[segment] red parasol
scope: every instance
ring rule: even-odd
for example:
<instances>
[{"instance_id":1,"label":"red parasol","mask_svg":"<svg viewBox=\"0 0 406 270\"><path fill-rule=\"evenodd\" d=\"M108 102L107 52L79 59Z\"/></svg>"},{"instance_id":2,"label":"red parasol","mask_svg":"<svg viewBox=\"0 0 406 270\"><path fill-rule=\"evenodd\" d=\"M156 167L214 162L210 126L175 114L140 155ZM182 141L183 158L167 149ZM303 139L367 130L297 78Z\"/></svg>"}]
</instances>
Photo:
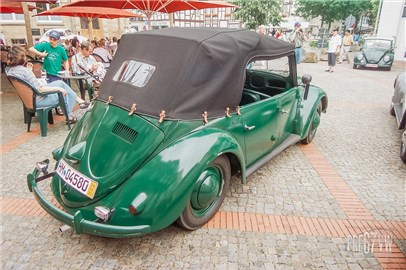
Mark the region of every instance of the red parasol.
<instances>
[{"instance_id":1,"label":"red parasol","mask_svg":"<svg viewBox=\"0 0 406 270\"><path fill-rule=\"evenodd\" d=\"M58 0L1 0L3 6L3 2L18 2L22 3L20 2L35 3L47 3L54 4L58 2Z\"/></svg>"},{"instance_id":2,"label":"red parasol","mask_svg":"<svg viewBox=\"0 0 406 270\"><path fill-rule=\"evenodd\" d=\"M2 2L0 8L0 13L10 13L23 14L23 8L21 3L19 2L13 2L9 1L11 2ZM28 5L28 10L31 11L35 9L36 9L36 7L31 5Z\"/></svg>"},{"instance_id":3,"label":"red parasol","mask_svg":"<svg viewBox=\"0 0 406 270\"><path fill-rule=\"evenodd\" d=\"M187 10L195 10L208 8L231 7L236 7L235 5L225 2L204 1L192 0L113 0L109 1L91 0L78 0L78 1L65 5L68 6L84 6L101 7L101 6L113 8L124 9L135 9L139 10L147 16L149 28L150 30L150 20L152 15L156 12L170 13L178 11Z\"/></svg>"},{"instance_id":4,"label":"red parasol","mask_svg":"<svg viewBox=\"0 0 406 270\"><path fill-rule=\"evenodd\" d=\"M92 39L91 35L92 31L92 25L90 22L94 19L98 18L107 19L125 18L136 17L143 17L140 15L123 10L113 8L101 7L96 8L92 7L87 7L65 6L60 6L40 13L33 16L39 16L54 15L76 17L81 17L86 18L89 24L89 31L90 39Z\"/></svg>"}]
</instances>

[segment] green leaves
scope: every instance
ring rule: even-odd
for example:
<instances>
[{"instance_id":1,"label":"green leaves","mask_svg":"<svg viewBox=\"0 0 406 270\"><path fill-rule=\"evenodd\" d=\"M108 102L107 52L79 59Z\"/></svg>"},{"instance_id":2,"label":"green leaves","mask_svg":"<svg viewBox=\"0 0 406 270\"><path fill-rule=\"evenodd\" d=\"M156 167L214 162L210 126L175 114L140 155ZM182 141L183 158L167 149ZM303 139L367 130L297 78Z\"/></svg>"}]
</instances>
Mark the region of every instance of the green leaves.
<instances>
[{"instance_id":1,"label":"green leaves","mask_svg":"<svg viewBox=\"0 0 406 270\"><path fill-rule=\"evenodd\" d=\"M251 29L256 29L260 25L267 25L271 23L276 26L281 20L282 4L282 0L234 0L229 2L231 2L239 7L234 13L237 19L242 20L246 28Z\"/></svg>"},{"instance_id":2,"label":"green leaves","mask_svg":"<svg viewBox=\"0 0 406 270\"><path fill-rule=\"evenodd\" d=\"M323 22L325 22L329 24L336 20L345 20L349 15L353 15L358 18L362 13L365 15L371 13L373 6L372 4L373 0L296 0L296 10L299 15L307 19L314 18L320 16Z\"/></svg>"}]
</instances>

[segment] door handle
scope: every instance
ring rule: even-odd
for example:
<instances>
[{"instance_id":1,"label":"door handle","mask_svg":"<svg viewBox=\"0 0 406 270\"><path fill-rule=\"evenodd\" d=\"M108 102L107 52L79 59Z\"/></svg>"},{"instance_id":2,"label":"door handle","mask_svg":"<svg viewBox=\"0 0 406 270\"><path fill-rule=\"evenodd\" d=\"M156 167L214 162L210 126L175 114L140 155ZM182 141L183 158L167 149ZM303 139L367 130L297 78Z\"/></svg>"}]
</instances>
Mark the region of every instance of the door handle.
<instances>
[{"instance_id":1,"label":"door handle","mask_svg":"<svg viewBox=\"0 0 406 270\"><path fill-rule=\"evenodd\" d=\"M245 124L244 126L244 130L249 131L254 129L256 127L254 126L249 126Z\"/></svg>"},{"instance_id":2,"label":"door handle","mask_svg":"<svg viewBox=\"0 0 406 270\"><path fill-rule=\"evenodd\" d=\"M280 110L281 114L284 114L289 112L289 110L286 110L282 109Z\"/></svg>"}]
</instances>

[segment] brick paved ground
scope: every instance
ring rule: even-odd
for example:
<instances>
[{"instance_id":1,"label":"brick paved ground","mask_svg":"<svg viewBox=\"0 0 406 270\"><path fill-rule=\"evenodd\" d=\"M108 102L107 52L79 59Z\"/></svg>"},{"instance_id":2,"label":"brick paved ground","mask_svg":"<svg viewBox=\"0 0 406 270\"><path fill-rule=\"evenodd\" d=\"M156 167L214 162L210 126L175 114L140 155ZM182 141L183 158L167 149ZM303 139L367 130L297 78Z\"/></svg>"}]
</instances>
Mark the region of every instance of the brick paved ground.
<instances>
[{"instance_id":1,"label":"brick paved ground","mask_svg":"<svg viewBox=\"0 0 406 270\"><path fill-rule=\"evenodd\" d=\"M339 65L334 73L325 73L326 62L316 64L301 64L298 74L309 73L313 76L313 83L325 89L329 96L328 113L322 116L322 122L313 144L307 146L299 145L292 146L249 178L246 185L234 180L220 212L203 228L189 233L173 225L159 232L131 239L109 239L87 235L76 235L71 232L59 233L58 228L61 224L44 213L35 201L26 186L26 174L31 171L36 161L51 157L51 151L63 143L68 131L61 118L49 129L47 138L40 138L38 123L34 123L32 132L26 134L23 122L21 104L2 75L2 93L1 98L2 155L1 212L2 216L1 239L2 269L177 269L406 269L406 207L406 167L398 157L400 134L396 129L395 119L388 113L392 93L393 81L397 72L405 69L404 65L396 64L391 72L367 70L354 70L348 65ZM388 243L391 236L391 245L379 247L379 241ZM348 238L347 235L364 235L360 238ZM47 185L43 185L44 192L50 197ZM372 241L375 245L363 245Z\"/></svg>"}]
</instances>

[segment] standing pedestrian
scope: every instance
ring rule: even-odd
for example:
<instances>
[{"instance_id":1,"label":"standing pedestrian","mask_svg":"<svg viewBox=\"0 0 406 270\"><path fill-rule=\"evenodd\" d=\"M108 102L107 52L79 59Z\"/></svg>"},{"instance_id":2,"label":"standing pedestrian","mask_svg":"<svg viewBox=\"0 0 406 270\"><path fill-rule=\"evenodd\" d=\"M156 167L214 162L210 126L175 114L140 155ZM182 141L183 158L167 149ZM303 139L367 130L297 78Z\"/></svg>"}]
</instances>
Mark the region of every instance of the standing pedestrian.
<instances>
[{"instance_id":1,"label":"standing pedestrian","mask_svg":"<svg viewBox=\"0 0 406 270\"><path fill-rule=\"evenodd\" d=\"M109 45L109 49L111 53L112 56L114 56L118 46L117 37L113 37L112 40L112 41Z\"/></svg>"},{"instance_id":2,"label":"standing pedestrian","mask_svg":"<svg viewBox=\"0 0 406 270\"><path fill-rule=\"evenodd\" d=\"M351 63L350 59L349 54L350 49L353 44L353 37L350 33L350 30L346 30L342 41L343 45L341 48L339 60L340 65L341 64L345 54L346 60L349 64Z\"/></svg>"},{"instance_id":3,"label":"standing pedestrian","mask_svg":"<svg viewBox=\"0 0 406 270\"><path fill-rule=\"evenodd\" d=\"M265 60L260 60L262 61L251 62L248 66L248 67L246 68L251 69L255 63L257 63L259 69L259 64L261 69L267 69L268 65L268 62ZM257 33L260 35L266 35L266 26L264 25L260 25L258 28Z\"/></svg>"},{"instance_id":4,"label":"standing pedestrian","mask_svg":"<svg viewBox=\"0 0 406 270\"><path fill-rule=\"evenodd\" d=\"M49 42L43 43L38 44L33 47L29 48L29 51L35 54L44 58L43 70L46 70L48 82L50 83L57 80L61 80L57 75L61 68L63 63L65 71L69 71L69 67L68 58L67 54L64 48L58 43L60 39L60 32L53 30L49 34Z\"/></svg>"},{"instance_id":5,"label":"standing pedestrian","mask_svg":"<svg viewBox=\"0 0 406 270\"><path fill-rule=\"evenodd\" d=\"M303 42L306 41L307 41L307 39L301 27L301 23L299 22L295 22L294 27L295 28L293 32L290 37L290 41L295 45L295 52L296 64L300 64L301 62L302 54L302 50Z\"/></svg>"},{"instance_id":6,"label":"standing pedestrian","mask_svg":"<svg viewBox=\"0 0 406 270\"><path fill-rule=\"evenodd\" d=\"M336 59L337 55L339 52L342 41L342 39L340 35L338 35L338 29L334 29L332 35L332 36L330 39L328 47L328 63L329 69L328 69L324 71L332 73L334 71L333 69L336 63Z\"/></svg>"}]
</instances>

